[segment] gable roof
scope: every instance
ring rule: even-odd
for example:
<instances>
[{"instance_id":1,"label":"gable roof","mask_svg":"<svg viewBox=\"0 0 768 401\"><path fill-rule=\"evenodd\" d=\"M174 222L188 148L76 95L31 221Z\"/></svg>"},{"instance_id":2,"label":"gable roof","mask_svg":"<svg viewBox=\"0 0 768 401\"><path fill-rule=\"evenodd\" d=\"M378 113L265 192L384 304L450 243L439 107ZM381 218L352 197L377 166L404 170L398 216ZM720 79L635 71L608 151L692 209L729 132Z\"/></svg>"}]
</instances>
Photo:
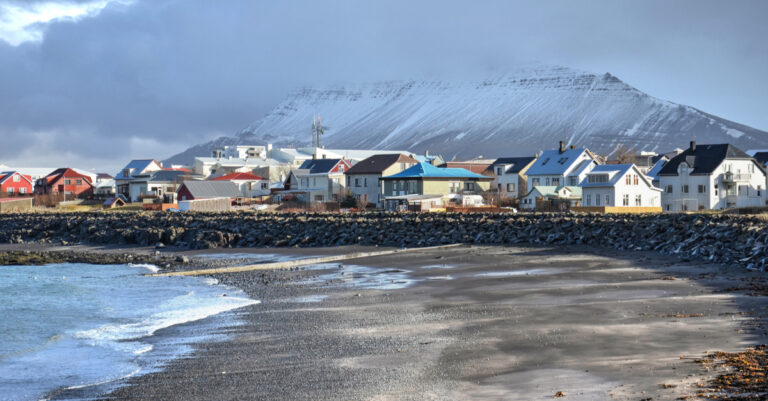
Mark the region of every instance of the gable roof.
<instances>
[{"instance_id":1,"label":"gable roof","mask_svg":"<svg viewBox=\"0 0 768 401\"><path fill-rule=\"evenodd\" d=\"M129 163L115 175L114 179L119 180L125 180L133 178L134 172L139 173L143 172L147 168L153 163L159 164L156 160L152 159L143 159L139 160L133 160ZM122 172L127 169L131 171L131 176L124 176Z\"/></svg>"},{"instance_id":2,"label":"gable roof","mask_svg":"<svg viewBox=\"0 0 768 401\"><path fill-rule=\"evenodd\" d=\"M562 175L574 165L584 153L590 154L586 148L575 148L573 149L567 149L561 153L557 150L548 150L543 152L529 169L526 175Z\"/></svg>"},{"instance_id":3,"label":"gable roof","mask_svg":"<svg viewBox=\"0 0 768 401\"><path fill-rule=\"evenodd\" d=\"M496 166L501 165L511 165L505 172L505 174L516 174L518 173L536 159L536 157L503 157L495 160L488 169L495 169Z\"/></svg>"},{"instance_id":4,"label":"gable roof","mask_svg":"<svg viewBox=\"0 0 768 401\"><path fill-rule=\"evenodd\" d=\"M224 197L228 197L233 198L241 196L241 194L236 184L230 181L184 181L177 192L186 187L192 196L197 199Z\"/></svg>"},{"instance_id":5,"label":"gable roof","mask_svg":"<svg viewBox=\"0 0 768 401\"><path fill-rule=\"evenodd\" d=\"M300 169L308 169L310 174L318 174L327 173L331 171L342 159L308 159L310 160L305 160L299 168Z\"/></svg>"},{"instance_id":6,"label":"gable roof","mask_svg":"<svg viewBox=\"0 0 768 401\"><path fill-rule=\"evenodd\" d=\"M348 170L347 169L346 174L380 174L395 163L418 163L417 159L401 154L379 154L367 158L357 163Z\"/></svg>"},{"instance_id":7,"label":"gable roof","mask_svg":"<svg viewBox=\"0 0 768 401\"><path fill-rule=\"evenodd\" d=\"M18 174L21 178L25 180L31 184L34 185L30 177L22 174L17 171L6 171L4 172L0 172L0 184L4 183L6 180L11 179L14 175Z\"/></svg>"},{"instance_id":8,"label":"gable roof","mask_svg":"<svg viewBox=\"0 0 768 401\"><path fill-rule=\"evenodd\" d=\"M478 174L477 174L463 168L439 168L425 162L421 162L399 173L390 176L382 177L382 179L420 178L463 178L486 179L490 180L492 178Z\"/></svg>"},{"instance_id":9,"label":"gable roof","mask_svg":"<svg viewBox=\"0 0 768 401\"><path fill-rule=\"evenodd\" d=\"M659 159L654 166L650 169L646 175L653 180L657 180L658 179L658 175L661 170L666 164L668 161L668 159Z\"/></svg>"},{"instance_id":10,"label":"gable roof","mask_svg":"<svg viewBox=\"0 0 768 401\"><path fill-rule=\"evenodd\" d=\"M633 164L611 164L609 165L601 165L595 166L591 172L587 175L598 174L609 174L610 179L606 182L594 183L589 183L586 177L580 184L581 187L612 187L616 185L620 179L626 173L633 168Z\"/></svg>"},{"instance_id":11,"label":"gable roof","mask_svg":"<svg viewBox=\"0 0 768 401\"><path fill-rule=\"evenodd\" d=\"M525 196L529 196L535 191L539 192L543 196L547 197L552 196L558 196L558 192L559 192L563 189L565 189L571 193L573 197L581 197L582 193L582 188L577 186L547 186L535 185Z\"/></svg>"},{"instance_id":12,"label":"gable roof","mask_svg":"<svg viewBox=\"0 0 768 401\"><path fill-rule=\"evenodd\" d=\"M478 160L464 161L450 161L442 163L437 167L444 168L462 168L477 174L492 174L488 167L495 161L492 159L476 159Z\"/></svg>"},{"instance_id":13,"label":"gable roof","mask_svg":"<svg viewBox=\"0 0 768 401\"><path fill-rule=\"evenodd\" d=\"M678 166L684 162L693 168L690 174L694 175L711 174L725 159L752 159L749 155L732 145L728 144L704 144L695 146L695 150L689 148L671 159L659 172L659 176L678 176ZM764 171L764 167L758 163L759 167Z\"/></svg>"},{"instance_id":14,"label":"gable roof","mask_svg":"<svg viewBox=\"0 0 768 401\"><path fill-rule=\"evenodd\" d=\"M209 180L222 181L236 181L234 180L243 181L258 181L265 180L265 178L255 175L249 172L240 172L236 173L233 173L218 177L212 178Z\"/></svg>"},{"instance_id":15,"label":"gable roof","mask_svg":"<svg viewBox=\"0 0 768 401\"><path fill-rule=\"evenodd\" d=\"M173 182L183 177L189 177L190 175L187 171L169 170L159 170L152 172L149 181L158 182Z\"/></svg>"},{"instance_id":16,"label":"gable roof","mask_svg":"<svg viewBox=\"0 0 768 401\"><path fill-rule=\"evenodd\" d=\"M768 166L768 151L763 151L759 152L756 152L753 156L755 160L759 163L764 166Z\"/></svg>"},{"instance_id":17,"label":"gable roof","mask_svg":"<svg viewBox=\"0 0 768 401\"><path fill-rule=\"evenodd\" d=\"M43 178L47 184L56 181L61 178L78 178L82 179L87 183L92 186L91 177L77 172L70 168L60 168L55 170Z\"/></svg>"}]
</instances>

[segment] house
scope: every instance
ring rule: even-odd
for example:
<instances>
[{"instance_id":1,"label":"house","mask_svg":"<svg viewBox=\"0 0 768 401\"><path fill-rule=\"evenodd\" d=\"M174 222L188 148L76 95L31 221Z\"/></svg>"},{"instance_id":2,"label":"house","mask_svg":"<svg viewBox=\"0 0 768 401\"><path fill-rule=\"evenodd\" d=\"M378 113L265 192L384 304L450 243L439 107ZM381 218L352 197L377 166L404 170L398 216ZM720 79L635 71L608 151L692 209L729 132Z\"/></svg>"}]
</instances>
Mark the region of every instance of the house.
<instances>
[{"instance_id":1,"label":"house","mask_svg":"<svg viewBox=\"0 0 768 401\"><path fill-rule=\"evenodd\" d=\"M91 177L80 173L70 168L60 168L55 170L46 176L37 180L34 190L35 194L56 194L80 196L84 196L93 194L93 186Z\"/></svg>"},{"instance_id":2,"label":"house","mask_svg":"<svg viewBox=\"0 0 768 401\"><path fill-rule=\"evenodd\" d=\"M424 155L409 155L419 162L425 162L433 165L438 166L445 163L444 158L440 155L432 155L426 150Z\"/></svg>"},{"instance_id":3,"label":"house","mask_svg":"<svg viewBox=\"0 0 768 401\"><path fill-rule=\"evenodd\" d=\"M6 171L4 172L0 172L0 193L9 195L24 194L32 194L34 185L32 178L29 176L20 174L18 171Z\"/></svg>"},{"instance_id":4,"label":"house","mask_svg":"<svg viewBox=\"0 0 768 401\"><path fill-rule=\"evenodd\" d=\"M756 152L752 155L755 160L762 165L767 169L768 169L768 150L764 150L766 151L760 151ZM765 188L768 188L768 181L767 179Z\"/></svg>"},{"instance_id":5,"label":"house","mask_svg":"<svg viewBox=\"0 0 768 401\"><path fill-rule=\"evenodd\" d=\"M499 194L502 199L516 199L526 194L528 181L527 174L528 169L532 166L537 157L502 157L493 162L488 168L493 177L492 186Z\"/></svg>"},{"instance_id":6,"label":"house","mask_svg":"<svg viewBox=\"0 0 768 401\"><path fill-rule=\"evenodd\" d=\"M190 174L185 169L161 169L163 170L152 171L148 173L134 174L134 179L128 183L129 193L128 199L132 202L137 202L145 198L149 198L162 199L162 203L176 203L175 194L182 182L197 179L201 179L202 177Z\"/></svg>"},{"instance_id":7,"label":"house","mask_svg":"<svg viewBox=\"0 0 768 401\"><path fill-rule=\"evenodd\" d=\"M249 145L237 145L233 146L224 146L224 147L215 149L212 153L213 158L221 159L222 158L240 158L244 159L249 158L255 158L266 159L267 155L267 146Z\"/></svg>"},{"instance_id":8,"label":"house","mask_svg":"<svg viewBox=\"0 0 768 401\"><path fill-rule=\"evenodd\" d=\"M582 188L575 186L548 186L534 185L532 189L521 199L520 204L521 209L541 211L553 211L566 210L580 205L582 194Z\"/></svg>"},{"instance_id":9,"label":"house","mask_svg":"<svg viewBox=\"0 0 768 401\"><path fill-rule=\"evenodd\" d=\"M673 158L659 172L660 185L664 191L661 196L663 211L689 211L765 205L766 167L741 150L729 144L714 144L698 145L692 140L689 148Z\"/></svg>"},{"instance_id":10,"label":"house","mask_svg":"<svg viewBox=\"0 0 768 401\"><path fill-rule=\"evenodd\" d=\"M14 167L0 170L1 171L17 171L21 174L30 177L33 183L35 184L42 178L46 177L52 172L58 168L55 167ZM70 167L75 172L90 178L92 183L96 182L97 175L89 171L82 169Z\"/></svg>"},{"instance_id":11,"label":"house","mask_svg":"<svg viewBox=\"0 0 768 401\"><path fill-rule=\"evenodd\" d=\"M96 175L96 180L94 183L94 194L98 196L105 197L113 197L115 194L115 184L114 177L108 174L104 173L100 173Z\"/></svg>"},{"instance_id":12,"label":"house","mask_svg":"<svg viewBox=\"0 0 768 401\"><path fill-rule=\"evenodd\" d=\"M627 211L652 212L654 211L661 212L661 189L653 186L652 180L648 177L634 164L607 164L594 167L581 184L582 191L581 210L586 211L606 211L610 208L618 208Z\"/></svg>"},{"instance_id":13,"label":"house","mask_svg":"<svg viewBox=\"0 0 768 401\"><path fill-rule=\"evenodd\" d=\"M290 189L283 192L293 194L307 203L317 202L340 201L346 196L346 181L344 175L347 170L351 168L351 164L348 160L342 159L311 159L305 161L299 168L293 171L287 182Z\"/></svg>"},{"instance_id":14,"label":"house","mask_svg":"<svg viewBox=\"0 0 768 401\"><path fill-rule=\"evenodd\" d=\"M381 177L384 202L386 210L401 210L403 205L407 206L418 197L406 197L410 195L418 195L422 197L440 195L442 205L432 203L432 207L440 207L444 205L464 205L464 195L471 199L476 199L475 195L479 195L490 188L490 183L493 178L471 172L462 168L439 168L425 162L421 162L401 172L393 175Z\"/></svg>"},{"instance_id":15,"label":"house","mask_svg":"<svg viewBox=\"0 0 768 401\"><path fill-rule=\"evenodd\" d=\"M379 208L383 207L383 201L381 198L382 187L379 179L383 176L393 175L402 171L418 163L414 158L401 154L382 154L369 157L359 162L353 166L345 173L346 177L346 186L351 195L355 197L358 201L375 204Z\"/></svg>"},{"instance_id":16,"label":"house","mask_svg":"<svg viewBox=\"0 0 768 401\"><path fill-rule=\"evenodd\" d=\"M586 175L594 166L598 165L595 155L585 148L566 148L565 143L561 141L558 150L552 150L544 151L527 171L528 185L533 186L539 185L546 186L577 186L582 182Z\"/></svg>"},{"instance_id":17,"label":"house","mask_svg":"<svg viewBox=\"0 0 768 401\"><path fill-rule=\"evenodd\" d=\"M248 198L255 198L270 195L270 182L268 179L249 173L233 173L210 179L216 181L228 181L236 184L240 191L240 196Z\"/></svg>"},{"instance_id":18,"label":"house","mask_svg":"<svg viewBox=\"0 0 768 401\"><path fill-rule=\"evenodd\" d=\"M132 199L130 195L130 182L136 179L136 176L148 177L151 172L162 170L162 165L154 159L145 159L141 160L133 160L129 163L119 172L114 177L117 194L121 194L127 198Z\"/></svg>"},{"instance_id":19,"label":"house","mask_svg":"<svg viewBox=\"0 0 768 401\"><path fill-rule=\"evenodd\" d=\"M184 181L176 192L178 201L185 201L211 199L218 198L236 198L241 196L240 191L235 183L228 181L214 181L207 180L203 181Z\"/></svg>"}]
</instances>

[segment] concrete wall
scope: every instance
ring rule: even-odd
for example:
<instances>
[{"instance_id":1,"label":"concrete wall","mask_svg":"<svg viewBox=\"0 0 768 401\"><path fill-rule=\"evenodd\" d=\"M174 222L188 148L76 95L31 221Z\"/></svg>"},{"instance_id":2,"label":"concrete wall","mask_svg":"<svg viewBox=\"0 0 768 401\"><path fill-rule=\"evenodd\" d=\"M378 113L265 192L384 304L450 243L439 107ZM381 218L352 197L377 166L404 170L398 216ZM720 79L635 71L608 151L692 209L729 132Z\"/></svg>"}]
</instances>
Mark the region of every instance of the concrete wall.
<instances>
[{"instance_id":1,"label":"concrete wall","mask_svg":"<svg viewBox=\"0 0 768 401\"><path fill-rule=\"evenodd\" d=\"M33 198L20 198L16 199L10 198L5 198L0 201L0 212L19 211L26 211L32 209L33 202Z\"/></svg>"}]
</instances>

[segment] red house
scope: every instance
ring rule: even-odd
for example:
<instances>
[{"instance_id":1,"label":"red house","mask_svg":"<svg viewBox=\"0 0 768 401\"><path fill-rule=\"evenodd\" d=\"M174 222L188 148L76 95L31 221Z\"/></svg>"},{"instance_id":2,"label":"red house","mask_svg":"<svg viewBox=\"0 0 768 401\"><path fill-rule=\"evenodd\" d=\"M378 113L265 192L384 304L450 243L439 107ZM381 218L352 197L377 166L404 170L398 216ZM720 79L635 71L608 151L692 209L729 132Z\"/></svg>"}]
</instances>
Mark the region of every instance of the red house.
<instances>
[{"instance_id":1,"label":"red house","mask_svg":"<svg viewBox=\"0 0 768 401\"><path fill-rule=\"evenodd\" d=\"M20 194L31 194L33 191L33 183L30 176L23 175L16 171L10 171L6 172L0 172L0 193L11 195Z\"/></svg>"},{"instance_id":2,"label":"red house","mask_svg":"<svg viewBox=\"0 0 768 401\"><path fill-rule=\"evenodd\" d=\"M93 194L93 185L90 177L79 173L69 168L59 168L51 173L47 176L38 180L35 187L35 194L62 194L79 196Z\"/></svg>"}]
</instances>

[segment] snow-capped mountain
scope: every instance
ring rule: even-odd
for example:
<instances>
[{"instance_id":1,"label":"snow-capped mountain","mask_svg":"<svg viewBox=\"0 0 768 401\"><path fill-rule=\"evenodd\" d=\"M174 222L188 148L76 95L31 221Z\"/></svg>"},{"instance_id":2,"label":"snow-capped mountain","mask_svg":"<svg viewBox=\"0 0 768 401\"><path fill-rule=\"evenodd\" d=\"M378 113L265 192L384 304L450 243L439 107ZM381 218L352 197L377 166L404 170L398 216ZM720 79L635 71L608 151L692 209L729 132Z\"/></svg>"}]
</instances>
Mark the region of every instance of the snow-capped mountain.
<instances>
[{"instance_id":1,"label":"snow-capped mountain","mask_svg":"<svg viewBox=\"0 0 768 401\"><path fill-rule=\"evenodd\" d=\"M274 143L278 146L301 146L311 144L312 117L318 113L327 127L322 144L329 148L368 149L402 149L422 154L425 150L443 155L446 159L530 155L540 150L554 148L560 140L606 154L623 144L638 150L669 151L676 147L685 148L694 137L700 143L731 143L743 149L768 147L768 133L711 115L694 108L655 98L640 91L608 73L599 75L563 67L536 66L523 68L509 74L468 81L400 81L301 89L293 92L271 112L233 137L223 137L191 148L169 159L172 163L190 163L194 156L208 156L214 148L225 145Z\"/></svg>"}]
</instances>

